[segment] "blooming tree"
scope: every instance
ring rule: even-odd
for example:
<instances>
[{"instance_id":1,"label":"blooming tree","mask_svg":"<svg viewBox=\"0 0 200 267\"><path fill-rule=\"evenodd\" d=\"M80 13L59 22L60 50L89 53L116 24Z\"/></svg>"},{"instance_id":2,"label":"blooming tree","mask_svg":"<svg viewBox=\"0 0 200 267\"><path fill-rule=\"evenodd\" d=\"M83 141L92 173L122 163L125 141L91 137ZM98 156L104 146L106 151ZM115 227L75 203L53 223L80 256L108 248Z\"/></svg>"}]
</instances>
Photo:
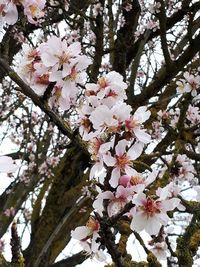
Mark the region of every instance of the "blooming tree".
<instances>
[{"instance_id":1,"label":"blooming tree","mask_svg":"<svg viewBox=\"0 0 200 267\"><path fill-rule=\"evenodd\" d=\"M131 266L199 266L200 254L198 249L200 244L200 133L199 129L200 119L200 73L199 55L200 31L200 1L157 0L153 1L131 0L72 0L57 1L53 0L0 0L0 53L1 135L2 155L0 159L1 184L0 235L0 266L52 267L75 266L82 263L90 257L98 267L98 262L104 262L104 266L126 267ZM74 242L80 245L80 252L71 253L69 246ZM135 250L143 252L144 260L139 262L135 255ZM65 248L66 256L60 256ZM10 250L11 258L6 257ZM7 241L10 236L10 247Z\"/></svg>"}]
</instances>

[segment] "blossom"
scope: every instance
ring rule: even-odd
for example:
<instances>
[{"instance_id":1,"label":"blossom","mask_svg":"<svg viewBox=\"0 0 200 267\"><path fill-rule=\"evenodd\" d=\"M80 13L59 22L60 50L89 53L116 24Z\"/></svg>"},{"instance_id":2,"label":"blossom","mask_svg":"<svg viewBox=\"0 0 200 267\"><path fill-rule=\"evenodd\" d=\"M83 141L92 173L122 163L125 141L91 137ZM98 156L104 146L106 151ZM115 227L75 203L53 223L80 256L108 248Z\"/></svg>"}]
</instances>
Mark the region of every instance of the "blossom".
<instances>
[{"instance_id":1,"label":"blossom","mask_svg":"<svg viewBox=\"0 0 200 267\"><path fill-rule=\"evenodd\" d=\"M47 68L43 68L45 67L41 64L40 52L38 49L30 47L28 44L23 44L22 47L22 56L18 70L19 74L23 80L27 82L38 95L43 95L45 91L45 90L49 83L49 76Z\"/></svg>"},{"instance_id":2,"label":"blossom","mask_svg":"<svg viewBox=\"0 0 200 267\"><path fill-rule=\"evenodd\" d=\"M15 164L13 162L12 158L7 156L0 156L0 172L4 172L8 173L16 171L18 168L19 167Z\"/></svg>"},{"instance_id":3,"label":"blossom","mask_svg":"<svg viewBox=\"0 0 200 267\"><path fill-rule=\"evenodd\" d=\"M173 197L177 197L180 193L181 191L178 185L172 182L171 182L164 187L162 188L159 187L156 191L156 195L163 199L165 199Z\"/></svg>"},{"instance_id":4,"label":"blossom","mask_svg":"<svg viewBox=\"0 0 200 267\"><path fill-rule=\"evenodd\" d=\"M154 242L152 247L151 250L153 253L158 259L158 260L162 260L166 259L169 254L169 252L166 242L162 241L163 242Z\"/></svg>"},{"instance_id":5,"label":"blossom","mask_svg":"<svg viewBox=\"0 0 200 267\"><path fill-rule=\"evenodd\" d=\"M72 238L76 239L80 241L80 245L82 246L84 250L88 252L88 253L95 254L96 257L102 259L102 258L105 259L103 254L102 253L99 248L100 244L98 244L97 239L100 237L98 233L100 226L98 221L92 216L91 215L87 223L86 222L86 226L80 226L78 227L74 230L71 233Z\"/></svg>"},{"instance_id":6,"label":"blossom","mask_svg":"<svg viewBox=\"0 0 200 267\"><path fill-rule=\"evenodd\" d=\"M118 101L122 101L126 99L127 99L127 97L125 91L127 89L127 85L123 80L123 76L118 73L114 71L110 72L104 76L100 77L97 82L97 84L91 83L86 84L86 97L87 95L89 101L92 105L97 106L101 104L105 105L110 108L115 105Z\"/></svg>"},{"instance_id":7,"label":"blossom","mask_svg":"<svg viewBox=\"0 0 200 267\"><path fill-rule=\"evenodd\" d=\"M65 76L68 74L70 74L70 70L71 66L69 64L71 59L76 57L76 56L80 54L81 50L81 46L79 42L75 42L72 44L68 46L68 42L64 39L63 41L60 37L55 36L51 36L46 43L41 44L39 48L40 49L42 62L46 67L53 67L54 72L58 70L59 68L63 66L63 71L60 72Z\"/></svg>"},{"instance_id":8,"label":"blossom","mask_svg":"<svg viewBox=\"0 0 200 267\"><path fill-rule=\"evenodd\" d=\"M93 125L93 128L97 130L101 129L100 130L102 131L106 129L106 128L110 128L117 127L118 125L118 123L116 119L114 119L113 114L111 109L110 109L105 105L101 105L98 107L93 111L92 112L89 118Z\"/></svg>"},{"instance_id":9,"label":"blossom","mask_svg":"<svg viewBox=\"0 0 200 267\"><path fill-rule=\"evenodd\" d=\"M112 142L107 142L105 143L100 140L102 139L94 138L92 144L90 141L90 145L93 144L94 153L97 153L92 155L92 159L96 161L96 162L92 167L90 171L90 179L94 177L95 175L95 173L102 171L104 168L103 155L106 154L112 145ZM89 148L89 151L91 151L91 145Z\"/></svg>"},{"instance_id":10,"label":"blossom","mask_svg":"<svg viewBox=\"0 0 200 267\"><path fill-rule=\"evenodd\" d=\"M194 75L190 74L188 73L190 72L185 72L184 75L184 77L188 83L186 85L186 90L187 92L191 92L191 94L193 97L197 95L197 90L199 89L200 85L200 77L199 75L195 77Z\"/></svg>"},{"instance_id":11,"label":"blossom","mask_svg":"<svg viewBox=\"0 0 200 267\"><path fill-rule=\"evenodd\" d=\"M184 93L191 91L187 89L189 88L187 87L186 84L185 80L181 79L180 80L176 82L177 88L176 86L177 93L181 94Z\"/></svg>"},{"instance_id":12,"label":"blossom","mask_svg":"<svg viewBox=\"0 0 200 267\"><path fill-rule=\"evenodd\" d=\"M162 225L166 225L170 218L168 216L166 211L173 210L177 207L180 202L181 201L177 198L165 199L159 198L155 200L152 198L148 196L148 197L143 193L139 193L134 197L132 201L135 206L135 208L131 211L133 217L130 226L132 230L139 232L143 230L144 230L151 235L157 235L159 232L160 228Z\"/></svg>"},{"instance_id":13,"label":"blossom","mask_svg":"<svg viewBox=\"0 0 200 267\"><path fill-rule=\"evenodd\" d=\"M38 18L40 18L44 16L44 14L43 10L45 6L46 0L28 0L18 1L4 0L0 0L0 21L2 21L2 24L5 23L9 25L13 25L17 22L18 18L18 13L17 6L21 6L22 5L24 9L24 13L27 17L28 21L33 24L36 24Z\"/></svg>"},{"instance_id":14,"label":"blossom","mask_svg":"<svg viewBox=\"0 0 200 267\"><path fill-rule=\"evenodd\" d=\"M135 112L134 115L125 121L125 129L127 132L134 133L134 134L139 141L146 144L147 143L149 143L151 139L150 135L146 133L144 129L142 129L142 123L149 119L151 113L148 111L146 106L141 106L143 107L139 107Z\"/></svg>"},{"instance_id":15,"label":"blossom","mask_svg":"<svg viewBox=\"0 0 200 267\"><path fill-rule=\"evenodd\" d=\"M126 151L126 147L128 146L128 142L126 140L123 140L119 141L115 148L115 155L113 156L112 157L110 152L103 156L105 164L108 166L110 166L114 167L112 171L111 177L109 182L112 187L116 188L118 184L121 174L127 174L131 176L133 174L134 176L135 172L134 169L130 166L132 165L132 161L139 157L142 153L143 147L140 143L136 143L130 147L128 151Z\"/></svg>"},{"instance_id":16,"label":"blossom","mask_svg":"<svg viewBox=\"0 0 200 267\"><path fill-rule=\"evenodd\" d=\"M185 181L185 180L190 181L194 178L194 174L195 170L193 165L191 161L192 160L189 160L185 154L178 154L177 158L176 159L176 163L179 165L174 167L177 168L177 175L175 172L175 175L180 182Z\"/></svg>"},{"instance_id":17,"label":"blossom","mask_svg":"<svg viewBox=\"0 0 200 267\"><path fill-rule=\"evenodd\" d=\"M18 18L18 12L16 6L12 1L4 0L0 0L0 23L1 21L3 22L2 25L4 22L7 23L8 25L12 25L15 24Z\"/></svg>"},{"instance_id":18,"label":"blossom","mask_svg":"<svg viewBox=\"0 0 200 267\"><path fill-rule=\"evenodd\" d=\"M87 226L80 226L75 229L71 234L72 238L80 240L83 240L89 237L95 233L98 232L99 228L99 224L98 221L96 221L94 217L91 216L88 221L86 225Z\"/></svg>"},{"instance_id":19,"label":"blossom","mask_svg":"<svg viewBox=\"0 0 200 267\"><path fill-rule=\"evenodd\" d=\"M123 186L119 185L117 188L115 193L111 192L112 191L107 191L99 193L95 200L93 204L94 209L102 216L104 207L103 206L103 201L105 200L109 200L109 203L107 207L108 216L111 217L115 215L122 210L125 205L132 199L132 197L134 194L133 190L130 188L124 188Z\"/></svg>"},{"instance_id":20,"label":"blossom","mask_svg":"<svg viewBox=\"0 0 200 267\"><path fill-rule=\"evenodd\" d=\"M134 170L135 172L135 174L131 176L125 175L121 176L119 180L119 184L123 185L125 187L132 187L132 191L133 190L138 193L141 192L156 179L158 172L154 171L149 174L148 174L147 178L143 177L145 176L141 174Z\"/></svg>"},{"instance_id":21,"label":"blossom","mask_svg":"<svg viewBox=\"0 0 200 267\"><path fill-rule=\"evenodd\" d=\"M59 107L63 110L68 110L73 103L73 99L74 101L76 100L70 97L71 96L65 97L63 96L62 91L62 81L61 83L57 82L52 91L52 95L49 99L49 103L50 107Z\"/></svg>"},{"instance_id":22,"label":"blossom","mask_svg":"<svg viewBox=\"0 0 200 267\"><path fill-rule=\"evenodd\" d=\"M189 105L188 110L186 116L188 120L193 124L191 125L195 125L199 123L200 121L200 111L198 107L196 107Z\"/></svg>"},{"instance_id":23,"label":"blossom","mask_svg":"<svg viewBox=\"0 0 200 267\"><path fill-rule=\"evenodd\" d=\"M74 103L75 103L78 92L77 84L81 84L85 80L86 76L85 70L91 62L85 55L81 55L81 45L79 42L75 42L69 45L67 41L53 35L47 42L40 45L39 49L41 57L41 62L44 66L40 66L37 64L35 64L36 72L41 72L43 68L44 75L48 69L49 79L50 82L56 82L56 86L53 91L53 95L50 101L50 106L56 105L60 106L63 110L67 110Z\"/></svg>"},{"instance_id":24,"label":"blossom","mask_svg":"<svg viewBox=\"0 0 200 267\"><path fill-rule=\"evenodd\" d=\"M100 105L93 110L90 115L89 119L92 123L94 129L103 132L109 132L107 133L116 132L120 132L125 122L130 116L131 110L131 106L130 106L125 103L119 103L117 104L111 108L105 105Z\"/></svg>"},{"instance_id":25,"label":"blossom","mask_svg":"<svg viewBox=\"0 0 200 267\"><path fill-rule=\"evenodd\" d=\"M24 9L24 13L27 17L28 21L33 24L36 24L38 19L44 16L44 14L43 10L45 6L46 2L46 0L25 0L22 2Z\"/></svg>"},{"instance_id":26,"label":"blossom","mask_svg":"<svg viewBox=\"0 0 200 267\"><path fill-rule=\"evenodd\" d=\"M78 42L74 42L69 44L67 40L56 36L51 36L48 41L43 43L37 48L31 48L27 45L23 45L22 49L23 57L19 71L21 76L31 87L38 95L43 95L51 81L55 83L49 99L49 104L51 107L55 106L59 107L63 110L68 110L71 106L76 104L76 100L78 92L78 85L82 84L86 77L86 69L91 62L91 60L86 56L81 54L81 44ZM37 4L35 0L28 1L27 5L33 3Z\"/></svg>"}]
</instances>

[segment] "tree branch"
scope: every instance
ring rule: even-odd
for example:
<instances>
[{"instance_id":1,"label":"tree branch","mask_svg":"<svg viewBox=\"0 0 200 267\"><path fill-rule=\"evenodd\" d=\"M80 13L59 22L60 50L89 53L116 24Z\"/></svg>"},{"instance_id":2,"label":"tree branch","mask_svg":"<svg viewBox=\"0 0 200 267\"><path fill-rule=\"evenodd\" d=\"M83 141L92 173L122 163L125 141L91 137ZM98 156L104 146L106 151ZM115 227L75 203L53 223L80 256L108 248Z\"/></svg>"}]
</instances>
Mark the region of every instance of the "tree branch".
<instances>
[{"instance_id":1,"label":"tree branch","mask_svg":"<svg viewBox=\"0 0 200 267\"><path fill-rule=\"evenodd\" d=\"M20 86L22 93L24 94L32 100L35 105L41 108L41 110L47 114L51 120L51 121L55 123L55 124L61 132L65 135L75 144L82 150L87 154L88 154L88 152L86 148L86 144L77 136L74 136L74 134L72 130L67 122L62 120L55 112L51 110L47 103L40 98L38 96L18 75L7 63L3 58L0 58L0 66L11 79L19 86Z\"/></svg>"}]
</instances>

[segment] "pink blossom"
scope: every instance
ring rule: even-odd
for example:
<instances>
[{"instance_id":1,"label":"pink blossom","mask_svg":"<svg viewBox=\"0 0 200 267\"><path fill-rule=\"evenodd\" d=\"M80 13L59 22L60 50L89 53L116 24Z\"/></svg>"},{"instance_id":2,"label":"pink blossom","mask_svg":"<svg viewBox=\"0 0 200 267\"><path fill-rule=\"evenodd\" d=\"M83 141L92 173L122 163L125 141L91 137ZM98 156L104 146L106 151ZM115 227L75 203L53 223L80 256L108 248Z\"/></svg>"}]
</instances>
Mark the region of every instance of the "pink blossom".
<instances>
[{"instance_id":1,"label":"pink blossom","mask_svg":"<svg viewBox=\"0 0 200 267\"><path fill-rule=\"evenodd\" d=\"M108 209L107 207L109 217L111 217L115 215L121 211L124 207L132 198L134 194L134 190L133 192L132 188L124 188L124 187L119 185L117 188L114 198L112 200L108 205Z\"/></svg>"},{"instance_id":2,"label":"pink blossom","mask_svg":"<svg viewBox=\"0 0 200 267\"><path fill-rule=\"evenodd\" d=\"M179 86L176 88L177 92L177 93L181 94L185 93L190 92L190 90L186 85L186 84L185 80L181 79L175 83L177 84L175 85Z\"/></svg>"},{"instance_id":3,"label":"pink blossom","mask_svg":"<svg viewBox=\"0 0 200 267\"><path fill-rule=\"evenodd\" d=\"M27 17L28 21L33 24L36 24L38 19L44 16L44 14L43 10L45 6L46 2L46 0L24 0L22 3L24 7L24 13Z\"/></svg>"},{"instance_id":4,"label":"pink blossom","mask_svg":"<svg viewBox=\"0 0 200 267\"><path fill-rule=\"evenodd\" d=\"M165 260L169 254L168 248L166 243L163 241L164 242L159 242L153 243L153 245L151 249L151 250L153 253L158 259L159 260Z\"/></svg>"},{"instance_id":5,"label":"pink blossom","mask_svg":"<svg viewBox=\"0 0 200 267\"><path fill-rule=\"evenodd\" d=\"M117 120L113 118L113 115L112 110L110 110L107 106L103 105L101 105L95 109L91 114L89 118L93 125L93 128L97 130L99 130L98 129L103 131L104 129L109 128L117 127L118 125L118 124Z\"/></svg>"},{"instance_id":6,"label":"pink blossom","mask_svg":"<svg viewBox=\"0 0 200 267\"><path fill-rule=\"evenodd\" d=\"M154 200L154 199L150 197L146 197L145 193L140 193L135 196L132 201L136 206L135 207L132 211L132 215L133 217L130 225L131 229L136 231L139 232L143 230L144 230L151 235L157 235L159 232L160 228L162 225L166 225L170 218L168 216L166 212L170 210L174 210L178 205L181 201L177 198L165 199L158 199Z\"/></svg>"},{"instance_id":7,"label":"pink blossom","mask_svg":"<svg viewBox=\"0 0 200 267\"><path fill-rule=\"evenodd\" d=\"M135 174L131 176L125 175L121 176L119 180L119 184L123 185L125 187L132 187L132 191L133 190L138 193L141 192L156 179L158 173L155 171L151 172L146 179L142 174L135 171Z\"/></svg>"},{"instance_id":8,"label":"pink blossom","mask_svg":"<svg viewBox=\"0 0 200 267\"><path fill-rule=\"evenodd\" d=\"M2 24L5 23L9 24L7 25L12 25L16 23L18 18L18 13L16 5L11 1L7 0L0 0L0 23L2 20Z\"/></svg>"},{"instance_id":9,"label":"pink blossom","mask_svg":"<svg viewBox=\"0 0 200 267\"><path fill-rule=\"evenodd\" d=\"M96 154L93 154L92 156L92 160L95 160L96 162L92 167L90 171L90 179L91 179L96 176L94 175L104 169L104 165L103 158L104 154L106 154L112 145L112 142L102 143L100 143L99 139L95 138L93 142L93 145L95 140L96 140L95 147L96 145ZM91 151L91 147L89 150Z\"/></svg>"},{"instance_id":10,"label":"pink blossom","mask_svg":"<svg viewBox=\"0 0 200 267\"><path fill-rule=\"evenodd\" d=\"M128 151L126 149L127 145L128 147L128 143L126 140L122 140L120 141L119 141L115 148L115 155L113 156L108 152L107 154L103 156L104 161L107 166L111 166L114 167L112 171L111 178L109 182L112 187L117 187L119 179L122 174L134 175L135 173L134 169L130 166L132 165L132 161L139 157L142 153L143 147L140 143L136 143L130 147Z\"/></svg>"},{"instance_id":11,"label":"pink blossom","mask_svg":"<svg viewBox=\"0 0 200 267\"><path fill-rule=\"evenodd\" d=\"M141 107L140 107L135 111L134 115L125 121L125 130L128 132L133 132L136 137L140 142L145 143L149 143L151 139L150 135L146 133L144 129L142 129L142 123L149 119L151 113L149 112L151 111L147 111L147 107L143 106Z\"/></svg>"},{"instance_id":12,"label":"pink blossom","mask_svg":"<svg viewBox=\"0 0 200 267\"><path fill-rule=\"evenodd\" d=\"M185 72L184 75L184 77L188 83L186 85L186 90L187 92L191 92L191 94L193 97L197 95L197 90L199 89L200 85L200 77L199 75L195 77L194 75L190 74L188 73L190 72Z\"/></svg>"},{"instance_id":13,"label":"pink blossom","mask_svg":"<svg viewBox=\"0 0 200 267\"><path fill-rule=\"evenodd\" d=\"M110 108L116 104L116 102L125 100L127 97L125 93L125 91L127 88L127 84L123 82L123 76L118 73L114 71L110 72L104 76L99 78L97 82L97 84L91 83L86 84L86 95L91 103L96 106L102 104L107 106Z\"/></svg>"},{"instance_id":14,"label":"pink blossom","mask_svg":"<svg viewBox=\"0 0 200 267\"><path fill-rule=\"evenodd\" d=\"M156 195L160 197L160 199L165 199L173 197L177 197L180 193L181 191L178 185L172 182L171 182L164 187L162 188L159 187L156 191Z\"/></svg>"},{"instance_id":15,"label":"pink blossom","mask_svg":"<svg viewBox=\"0 0 200 267\"><path fill-rule=\"evenodd\" d=\"M186 181L184 180L191 181L194 177L194 172L195 172L193 164L192 164L191 160L189 160L185 154L181 155L182 154L179 154L176 159L176 162L181 165L178 168L178 174L176 175L180 182Z\"/></svg>"},{"instance_id":16,"label":"pink blossom","mask_svg":"<svg viewBox=\"0 0 200 267\"><path fill-rule=\"evenodd\" d=\"M46 43L44 43L39 47L41 54L42 63L47 67L53 67L54 72L58 70L62 65L64 70L60 72L65 76L70 74L70 70L72 66L70 66L70 61L81 53L81 46L79 42L76 42L68 46L67 41L55 36L51 36Z\"/></svg>"},{"instance_id":17,"label":"pink blossom","mask_svg":"<svg viewBox=\"0 0 200 267\"><path fill-rule=\"evenodd\" d=\"M109 202L107 209L107 210L109 217L111 217L115 215L122 210L125 205L131 200L134 194L134 191L130 188L124 188L123 186L119 185L115 193L113 193L110 191L106 191L98 194L97 198L96 199L93 204L94 209L102 216L103 209L103 201L107 199Z\"/></svg>"},{"instance_id":18,"label":"pink blossom","mask_svg":"<svg viewBox=\"0 0 200 267\"><path fill-rule=\"evenodd\" d=\"M188 110L186 116L188 120L193 124L191 125L195 125L199 123L200 121L200 111L198 107L196 107L189 105Z\"/></svg>"},{"instance_id":19,"label":"pink blossom","mask_svg":"<svg viewBox=\"0 0 200 267\"><path fill-rule=\"evenodd\" d=\"M91 216L88 221L86 225L87 226L80 226L75 229L71 234L72 238L79 239L77 240L82 240L87 238L94 234L94 233L98 232L100 226L99 225L98 221L96 221L94 217Z\"/></svg>"},{"instance_id":20,"label":"pink blossom","mask_svg":"<svg viewBox=\"0 0 200 267\"><path fill-rule=\"evenodd\" d=\"M72 238L76 239L80 241L80 245L84 248L82 249L86 250L88 253L95 254L96 258L101 257L99 258L103 257L104 258L99 249L100 244L97 243L97 240L99 237L98 231L100 226L98 222L94 217L90 216L90 217L86 225L87 226L80 226L78 227L74 230L71 233Z\"/></svg>"}]
</instances>

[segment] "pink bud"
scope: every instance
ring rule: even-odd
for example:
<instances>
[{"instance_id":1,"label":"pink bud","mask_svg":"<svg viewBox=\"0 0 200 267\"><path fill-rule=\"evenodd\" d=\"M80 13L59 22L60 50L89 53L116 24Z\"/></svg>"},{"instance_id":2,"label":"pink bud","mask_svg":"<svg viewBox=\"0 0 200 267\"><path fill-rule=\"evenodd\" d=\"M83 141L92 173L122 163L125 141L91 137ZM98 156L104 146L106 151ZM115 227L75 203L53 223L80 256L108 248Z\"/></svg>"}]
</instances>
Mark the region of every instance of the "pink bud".
<instances>
[{"instance_id":1,"label":"pink bud","mask_svg":"<svg viewBox=\"0 0 200 267\"><path fill-rule=\"evenodd\" d=\"M119 184L125 187L127 187L129 184L131 177L127 175L122 175L124 176L121 176L119 180Z\"/></svg>"}]
</instances>

